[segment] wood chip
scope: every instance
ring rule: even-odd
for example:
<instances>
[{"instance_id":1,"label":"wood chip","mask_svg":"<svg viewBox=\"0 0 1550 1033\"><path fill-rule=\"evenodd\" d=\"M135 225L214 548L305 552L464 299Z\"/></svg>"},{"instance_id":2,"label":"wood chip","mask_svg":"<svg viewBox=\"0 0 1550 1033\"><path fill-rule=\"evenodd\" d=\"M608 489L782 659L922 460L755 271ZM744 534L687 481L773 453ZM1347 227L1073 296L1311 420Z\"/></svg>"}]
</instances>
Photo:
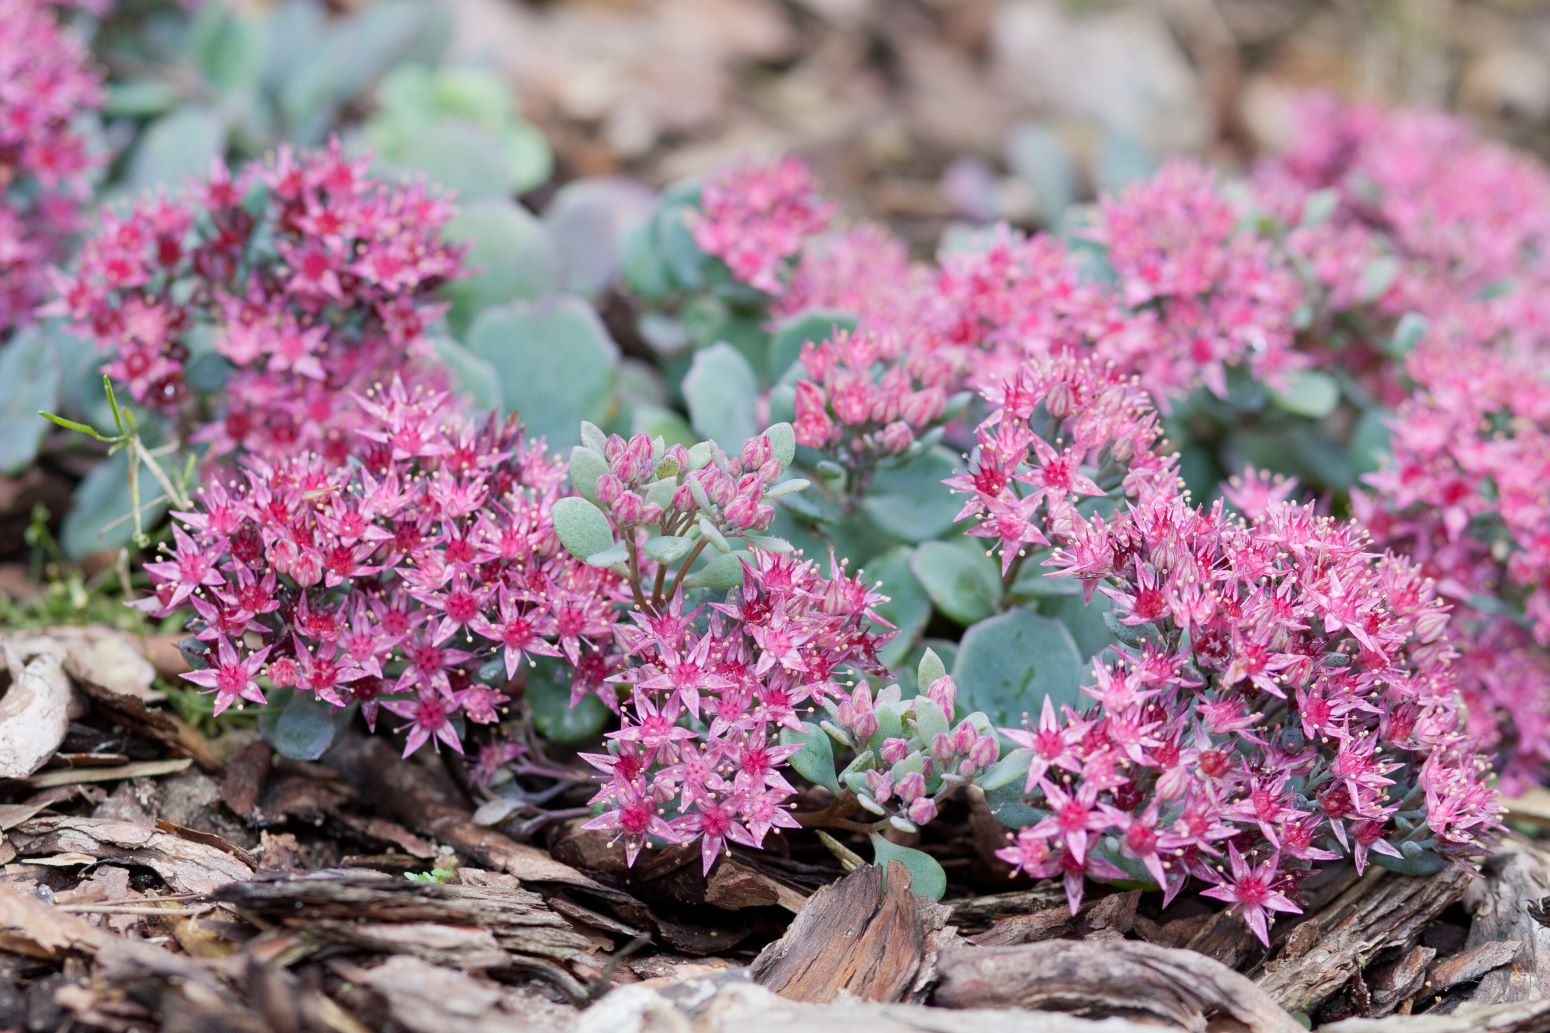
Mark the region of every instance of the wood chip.
<instances>
[{"instance_id":1,"label":"wood chip","mask_svg":"<svg viewBox=\"0 0 1550 1033\"><path fill-rule=\"evenodd\" d=\"M75 817L39 817L21 825L10 835L22 857L66 852L85 855L94 860L110 860L150 868L175 892L208 894L229 883L252 877L253 869L234 855L203 842L196 842L167 831L118 820Z\"/></svg>"},{"instance_id":2,"label":"wood chip","mask_svg":"<svg viewBox=\"0 0 1550 1033\"><path fill-rule=\"evenodd\" d=\"M1484 975L1478 988L1470 994L1471 1004L1486 1005L1512 1001L1550 998L1550 930L1535 916L1545 898L1550 897L1550 854L1533 846L1508 841L1486 865L1486 877L1471 881L1464 898L1473 918L1465 950L1505 940L1521 948L1514 958Z\"/></svg>"},{"instance_id":3,"label":"wood chip","mask_svg":"<svg viewBox=\"0 0 1550 1033\"><path fill-rule=\"evenodd\" d=\"M1204 1029L1207 1017L1220 1014L1256 1033L1298 1033L1302 1029L1274 1000L1243 976L1197 953L1132 941L1097 942L1054 940L1009 947L980 947L954 943L943 950L939 963L939 979L931 1003L948 1008L993 1008L1016 1007L1091 1015L1144 1015L1187 1029Z\"/></svg>"},{"instance_id":4,"label":"wood chip","mask_svg":"<svg viewBox=\"0 0 1550 1033\"><path fill-rule=\"evenodd\" d=\"M0 699L0 779L25 779L44 765L63 741L69 725L69 711L72 695L69 681L64 672L62 655L57 652L26 653L7 641L3 645L4 660L11 684Z\"/></svg>"},{"instance_id":5,"label":"wood chip","mask_svg":"<svg viewBox=\"0 0 1550 1033\"><path fill-rule=\"evenodd\" d=\"M922 900L909 889L908 872L895 861L888 871L885 890L883 868L871 864L812 894L784 936L761 953L751 968L754 982L791 1000L824 1003L844 994L871 1001L901 1001L910 997L925 980L934 937L945 921L946 908Z\"/></svg>"},{"instance_id":6,"label":"wood chip","mask_svg":"<svg viewBox=\"0 0 1550 1033\"><path fill-rule=\"evenodd\" d=\"M514 840L498 831L478 826L444 772L405 761L393 747L379 737L349 736L338 743L325 759L339 768L367 797L389 811L394 818L421 835L445 843L483 867L501 870L526 881L555 883L586 889L599 895L629 900L628 895L606 887L575 869L552 858L546 851Z\"/></svg>"},{"instance_id":7,"label":"wood chip","mask_svg":"<svg viewBox=\"0 0 1550 1033\"><path fill-rule=\"evenodd\" d=\"M1472 874L1453 866L1429 877L1400 876L1375 867L1327 906L1291 929L1255 976L1256 984L1289 1011L1310 1012L1332 997L1382 951L1390 949L1409 950L1429 922L1463 896Z\"/></svg>"},{"instance_id":8,"label":"wood chip","mask_svg":"<svg viewBox=\"0 0 1550 1033\"><path fill-rule=\"evenodd\" d=\"M664 985L653 982L617 988L581 1015L573 1033L1159 1033L1157 1024L1114 1018L1091 1021L1065 1014L1014 1009L957 1011L906 1004L883 1004L844 998L820 1004L789 1000L728 973Z\"/></svg>"},{"instance_id":9,"label":"wood chip","mask_svg":"<svg viewBox=\"0 0 1550 1033\"><path fill-rule=\"evenodd\" d=\"M1320 1033L1541 1033L1550 1028L1550 1000L1538 1000L1509 1002L1488 1006L1467 1006L1446 1014L1426 1014L1375 1019L1364 1018L1350 1019L1319 1027Z\"/></svg>"},{"instance_id":10,"label":"wood chip","mask_svg":"<svg viewBox=\"0 0 1550 1033\"><path fill-rule=\"evenodd\" d=\"M124 780L173 774L186 770L193 762L189 757L137 762L113 767L99 768L51 770L28 778L23 783L33 788L43 788Z\"/></svg>"}]
</instances>

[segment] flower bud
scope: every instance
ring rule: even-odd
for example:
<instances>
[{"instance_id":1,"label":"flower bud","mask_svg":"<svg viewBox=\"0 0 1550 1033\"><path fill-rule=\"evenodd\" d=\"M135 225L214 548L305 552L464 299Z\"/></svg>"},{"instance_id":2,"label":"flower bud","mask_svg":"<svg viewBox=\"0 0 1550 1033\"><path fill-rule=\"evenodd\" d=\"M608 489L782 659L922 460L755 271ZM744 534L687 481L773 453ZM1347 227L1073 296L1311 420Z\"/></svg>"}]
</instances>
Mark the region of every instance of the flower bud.
<instances>
[{"instance_id":1,"label":"flower bud","mask_svg":"<svg viewBox=\"0 0 1550 1033\"><path fill-rule=\"evenodd\" d=\"M912 801L907 810L907 815L910 821L918 826L927 824L933 820L937 814L936 803L929 797L924 796Z\"/></svg>"},{"instance_id":2,"label":"flower bud","mask_svg":"<svg viewBox=\"0 0 1550 1033\"><path fill-rule=\"evenodd\" d=\"M748 440L743 447L740 458L743 469L748 470L756 469L762 466L772 458L772 446L768 436L761 434Z\"/></svg>"},{"instance_id":3,"label":"flower bud","mask_svg":"<svg viewBox=\"0 0 1550 1033\"><path fill-rule=\"evenodd\" d=\"M903 761L912 751L910 743L902 738L888 738L881 746L879 753L884 763L893 766Z\"/></svg>"},{"instance_id":4,"label":"flower bud","mask_svg":"<svg viewBox=\"0 0 1550 1033\"><path fill-rule=\"evenodd\" d=\"M898 779L895 785L895 790L900 800L906 804L912 803L925 794L925 778L921 772L908 772Z\"/></svg>"},{"instance_id":5,"label":"flower bud","mask_svg":"<svg viewBox=\"0 0 1550 1033\"><path fill-rule=\"evenodd\" d=\"M889 773L876 770L869 770L865 774L869 793L880 803L887 803L892 796L894 791L893 781Z\"/></svg>"},{"instance_id":6,"label":"flower bud","mask_svg":"<svg viewBox=\"0 0 1550 1033\"><path fill-rule=\"evenodd\" d=\"M634 525L640 522L643 512L644 503L640 495L632 491L623 491L612 507L612 513L615 520L621 527Z\"/></svg>"},{"instance_id":7,"label":"flower bud","mask_svg":"<svg viewBox=\"0 0 1550 1033\"><path fill-rule=\"evenodd\" d=\"M932 682L927 688L927 697L939 706L950 720L955 713L956 697L956 685L950 675L943 675Z\"/></svg>"},{"instance_id":8,"label":"flower bud","mask_svg":"<svg viewBox=\"0 0 1550 1033\"><path fill-rule=\"evenodd\" d=\"M954 747L952 736L948 733L938 733L932 740L930 745L931 755L940 760L945 760L951 757L957 752Z\"/></svg>"},{"instance_id":9,"label":"flower bud","mask_svg":"<svg viewBox=\"0 0 1550 1033\"><path fill-rule=\"evenodd\" d=\"M888 455L896 455L907 451L914 443L914 435L910 427L902 421L895 421L887 425L876 437L878 451Z\"/></svg>"},{"instance_id":10,"label":"flower bud","mask_svg":"<svg viewBox=\"0 0 1550 1033\"><path fill-rule=\"evenodd\" d=\"M595 491L599 506L610 507L616 502L624 490L620 479L612 473L608 473L599 477Z\"/></svg>"}]
</instances>

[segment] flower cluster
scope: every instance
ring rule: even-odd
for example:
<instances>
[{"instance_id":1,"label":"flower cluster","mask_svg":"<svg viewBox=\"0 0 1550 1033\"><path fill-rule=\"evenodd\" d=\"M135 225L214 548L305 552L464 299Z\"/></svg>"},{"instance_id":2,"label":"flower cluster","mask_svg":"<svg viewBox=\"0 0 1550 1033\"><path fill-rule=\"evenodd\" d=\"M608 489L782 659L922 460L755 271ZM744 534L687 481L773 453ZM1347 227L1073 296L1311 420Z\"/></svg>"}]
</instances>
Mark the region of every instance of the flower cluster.
<instances>
[{"instance_id":1,"label":"flower cluster","mask_svg":"<svg viewBox=\"0 0 1550 1033\"><path fill-rule=\"evenodd\" d=\"M708 531L723 538L764 530L774 517L774 507L764 496L783 475L786 463L776 456L769 435L752 437L736 457L731 457L709 442L692 450L680 445L665 447L643 433L626 440L618 435L609 435L600 453L608 468L586 487L586 494L597 503L621 536L632 536L640 529L654 527L664 536L683 537L692 530ZM668 559L665 551L652 549L654 559Z\"/></svg>"},{"instance_id":2,"label":"flower cluster","mask_svg":"<svg viewBox=\"0 0 1550 1033\"><path fill-rule=\"evenodd\" d=\"M1543 299L1550 271L1550 177L1541 166L1478 138L1463 124L1439 114L1347 106L1318 95L1304 103L1304 130L1286 152L1260 166L1254 186L1266 204L1295 226L1286 243L1307 264L1340 319L1323 338L1344 346L1339 364L1398 412L1391 425L1391 459L1352 500L1354 510L1382 546L1411 555L1453 605L1461 655L1455 666L1475 731L1502 754L1502 785L1519 790L1540 780L1550 761L1545 739L1550 727L1550 618L1550 516L1534 471L1543 468L1550 442L1550 399L1542 373L1550 345L1550 318ZM1419 314L1423 330L1395 350L1395 325L1407 313Z\"/></svg>"},{"instance_id":3,"label":"flower cluster","mask_svg":"<svg viewBox=\"0 0 1550 1033\"><path fill-rule=\"evenodd\" d=\"M1094 661L1086 707L1045 707L1037 725L1007 732L1028 759L1026 790L1044 817L1021 831L1002 857L1034 877L1063 876L1074 909L1086 877L1152 880L1171 900L1192 877L1212 886L1208 894L1232 902L1263 941L1273 910L1296 910L1288 895L1320 862L1349 854L1360 870L1371 856L1411 870L1479 853L1496 824L1495 796L1459 711L1444 607L1431 583L1403 559L1373 557L1363 531L1290 504L1273 505L1252 524L1191 504L1155 443L1155 423L1134 388L1087 362L1039 362L1005 384L981 433L978 464L953 485L971 493L965 508L1009 556L1047 539L1050 575L1079 578L1089 601L1099 591L1111 601L1114 626L1129 645ZM1122 501L1119 509L1094 503L1106 497Z\"/></svg>"},{"instance_id":4,"label":"flower cluster","mask_svg":"<svg viewBox=\"0 0 1550 1033\"><path fill-rule=\"evenodd\" d=\"M441 240L440 232L451 212L446 201L418 183L390 184L370 176L365 159L349 159L335 146L299 157L286 150L233 176L218 163L209 179L175 198L151 197L118 212L105 212L99 232L83 247L75 272L62 284L59 308L112 355L106 372L128 386L135 400L198 425L213 457L240 452L273 459L315 449L338 462L360 439L349 431L360 415L350 395L398 377L432 386L439 376L423 332L444 308L433 296L438 286L461 273L461 250Z\"/></svg>"},{"instance_id":5,"label":"flower cluster","mask_svg":"<svg viewBox=\"0 0 1550 1033\"><path fill-rule=\"evenodd\" d=\"M766 162L751 161L738 164L708 181L702 189L699 208L690 225L697 246L723 261L735 279L773 296L783 291L783 276L790 260L799 253L807 239L823 231L832 216L834 206L820 197L817 184L809 168L798 159L788 157Z\"/></svg>"},{"instance_id":6,"label":"flower cluster","mask_svg":"<svg viewBox=\"0 0 1550 1033\"><path fill-rule=\"evenodd\" d=\"M850 332L839 328L827 340L806 343L799 359L806 378L795 383L795 428L797 443L829 452L849 469L867 468L881 458L903 455L943 417L953 371L937 354L905 350L901 338L895 333Z\"/></svg>"},{"instance_id":7,"label":"flower cluster","mask_svg":"<svg viewBox=\"0 0 1550 1033\"><path fill-rule=\"evenodd\" d=\"M612 679L628 688L619 730L608 734L608 752L587 757L607 778L594 800L604 811L586 826L622 836L631 863L651 837L665 843L700 842L705 872L729 842L758 848L771 829L798 824L786 808L796 790L781 769L801 745L781 743L780 730L801 731L800 714L845 693L844 675L852 670L879 672L874 652L881 641L873 608L880 600L860 579L835 568L826 578L813 561L756 550L744 560L741 585L720 601L684 613L679 602L655 614L637 608L634 624L617 629L627 666Z\"/></svg>"},{"instance_id":8,"label":"flower cluster","mask_svg":"<svg viewBox=\"0 0 1550 1033\"><path fill-rule=\"evenodd\" d=\"M69 242L80 229L80 205L87 195L91 176L101 164L101 156L93 152L82 123L102 104L102 77L91 64L85 46L59 23L56 13L48 4L30 0L0 0L0 36L6 43L0 50L0 336L29 321L36 307L46 299L49 285L44 271L64 258Z\"/></svg>"},{"instance_id":9,"label":"flower cluster","mask_svg":"<svg viewBox=\"0 0 1550 1033\"><path fill-rule=\"evenodd\" d=\"M1354 494L1355 513L1388 545L1411 555L1459 609L1460 681L1480 733L1503 752L1503 786L1516 791L1537 783L1550 765L1550 558L1550 511L1542 473L1550 466L1550 384L1542 377L1543 357L1531 354L1512 356L1483 343L1426 379L1432 384L1399 410L1391 427L1392 458L1369 480L1372 491Z\"/></svg>"},{"instance_id":10,"label":"flower cluster","mask_svg":"<svg viewBox=\"0 0 1550 1033\"><path fill-rule=\"evenodd\" d=\"M1212 172L1196 164L1177 159L1102 206L1094 237L1105 245L1123 303L1149 324L1148 333L1125 336L1133 351L1108 349L1103 357L1139 372L1142 381L1159 398L1202 382L1219 397L1227 394L1226 369L1232 365L1247 365L1260 380L1273 381L1296 363L1293 317L1302 301L1301 285L1289 267L1278 261L1268 240L1237 229L1242 212L1226 199Z\"/></svg>"},{"instance_id":11,"label":"flower cluster","mask_svg":"<svg viewBox=\"0 0 1550 1033\"><path fill-rule=\"evenodd\" d=\"M945 673L931 681L922 693L905 702L896 685L874 693L869 686L859 685L848 698L824 701L831 719L822 724L824 731L854 755L840 780L862 810L883 820L878 823L911 834L936 818L941 803L989 770L999 757L1000 744L987 716L977 711L952 724L956 711L957 686Z\"/></svg>"},{"instance_id":12,"label":"flower cluster","mask_svg":"<svg viewBox=\"0 0 1550 1033\"><path fill-rule=\"evenodd\" d=\"M451 416L446 395L409 389L396 380L389 390L354 399L358 462L338 465L313 452L273 462L249 455L229 481L208 484L194 512L178 514L173 546L161 560L145 565L156 591L140 605L158 617L191 606L196 637L206 645L208 666L185 677L214 692L217 713L240 701L265 702L264 686L293 689L337 708L358 703L369 725L383 708L406 721L406 755L430 740L461 751L459 725L496 722L511 680L535 657L563 657L579 686L602 692L609 671L619 580L615 574L579 563L560 547L549 516L565 473L513 423L493 416L476 425Z\"/></svg>"}]
</instances>

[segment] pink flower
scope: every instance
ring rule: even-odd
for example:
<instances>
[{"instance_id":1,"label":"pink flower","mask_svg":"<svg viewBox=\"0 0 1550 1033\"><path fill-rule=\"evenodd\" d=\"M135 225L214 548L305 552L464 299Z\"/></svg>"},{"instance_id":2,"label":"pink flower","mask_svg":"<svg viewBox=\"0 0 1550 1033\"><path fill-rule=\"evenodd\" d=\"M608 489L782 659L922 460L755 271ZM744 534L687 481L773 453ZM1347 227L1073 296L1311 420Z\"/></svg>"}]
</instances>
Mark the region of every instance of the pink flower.
<instances>
[{"instance_id":1,"label":"pink flower","mask_svg":"<svg viewBox=\"0 0 1550 1033\"><path fill-rule=\"evenodd\" d=\"M265 698L256 678L270 650L268 646L244 656L239 655L230 640L223 638L219 641L215 664L202 670L187 672L182 676L185 680L213 691L215 695L214 712L217 716L240 699L263 705Z\"/></svg>"},{"instance_id":2,"label":"pink flower","mask_svg":"<svg viewBox=\"0 0 1550 1033\"><path fill-rule=\"evenodd\" d=\"M1301 911L1277 886L1279 871L1279 855L1273 855L1257 866L1248 865L1235 846L1229 844L1230 876L1224 874L1221 883L1203 891L1202 895L1229 902L1264 945L1269 948L1268 925L1275 911L1300 915Z\"/></svg>"},{"instance_id":3,"label":"pink flower","mask_svg":"<svg viewBox=\"0 0 1550 1033\"><path fill-rule=\"evenodd\" d=\"M782 273L785 263L799 252L806 239L822 231L832 215L832 206L818 196L817 183L805 163L790 157L767 162L747 162L731 167L703 184L699 207L689 225L700 249L723 260L735 279L775 296L783 292Z\"/></svg>"}]
</instances>

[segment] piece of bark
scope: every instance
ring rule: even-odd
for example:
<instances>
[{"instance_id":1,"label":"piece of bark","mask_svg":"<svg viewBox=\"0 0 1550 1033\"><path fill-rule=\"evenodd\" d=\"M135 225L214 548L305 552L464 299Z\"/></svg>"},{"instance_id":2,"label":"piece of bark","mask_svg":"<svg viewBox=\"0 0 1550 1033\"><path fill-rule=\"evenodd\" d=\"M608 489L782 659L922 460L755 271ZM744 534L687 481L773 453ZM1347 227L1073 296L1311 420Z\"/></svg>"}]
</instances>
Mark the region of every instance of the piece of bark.
<instances>
[{"instance_id":1,"label":"piece of bark","mask_svg":"<svg viewBox=\"0 0 1550 1033\"><path fill-rule=\"evenodd\" d=\"M383 807L397 820L419 834L446 843L481 866L507 872L525 881L555 883L584 889L600 896L630 900L629 896L607 887L573 868L554 859L545 851L516 841L495 830L475 825L468 807L443 770L405 761L395 749L379 737L345 736L329 752L325 759L360 789L365 797Z\"/></svg>"},{"instance_id":2,"label":"piece of bark","mask_svg":"<svg viewBox=\"0 0 1550 1033\"><path fill-rule=\"evenodd\" d=\"M843 998L820 1004L792 1001L730 974L695 978L664 986L655 982L618 987L579 1016L572 1033L988 1033L1158 1033L1158 1025L1119 1019L1086 1020L1065 1014L1036 1012L1017 1009L956 1011L911 1004L886 1004Z\"/></svg>"},{"instance_id":3,"label":"piece of bark","mask_svg":"<svg viewBox=\"0 0 1550 1033\"><path fill-rule=\"evenodd\" d=\"M782 938L764 949L751 967L752 977L757 984L792 1000L825 1003L844 993L868 1001L897 1002L912 997L930 977L929 962L934 953L933 941L945 922L946 908L923 900L911 892L908 871L895 861L886 872L877 865L866 865L812 895Z\"/></svg>"},{"instance_id":4,"label":"piece of bark","mask_svg":"<svg viewBox=\"0 0 1550 1033\"><path fill-rule=\"evenodd\" d=\"M1320 1033L1543 1033L1550 1028L1550 1000L1540 999L1481 1006L1469 1005L1447 1014L1429 1014L1348 1019L1319 1027Z\"/></svg>"},{"instance_id":5,"label":"piece of bark","mask_svg":"<svg viewBox=\"0 0 1550 1033\"><path fill-rule=\"evenodd\" d=\"M193 763L191 759L185 757L135 762L115 767L80 769L65 769L44 771L25 780L27 786L39 789L146 778L179 773L185 770Z\"/></svg>"},{"instance_id":6,"label":"piece of bark","mask_svg":"<svg viewBox=\"0 0 1550 1033\"><path fill-rule=\"evenodd\" d=\"M956 900L946 903L950 910L949 921L962 931L979 932L990 928L996 920L1011 916L1029 914L1066 902L1064 890L1057 884L1038 884L1032 888Z\"/></svg>"},{"instance_id":7,"label":"piece of bark","mask_svg":"<svg viewBox=\"0 0 1550 1033\"><path fill-rule=\"evenodd\" d=\"M740 910L752 907L778 906L794 914L799 913L808 898L803 894L758 871L730 856L724 856L715 865L706 881L704 900L708 904L728 910Z\"/></svg>"},{"instance_id":8,"label":"piece of bark","mask_svg":"<svg viewBox=\"0 0 1550 1033\"><path fill-rule=\"evenodd\" d=\"M92 954L113 938L107 931L0 881L0 952L16 954L47 960L57 960L72 954Z\"/></svg>"},{"instance_id":9,"label":"piece of bark","mask_svg":"<svg viewBox=\"0 0 1550 1033\"><path fill-rule=\"evenodd\" d=\"M1367 981L1369 992L1369 1014L1373 1016L1388 1015L1420 993L1427 981L1428 970L1437 953L1434 948L1418 945L1404 952L1396 959L1378 968Z\"/></svg>"},{"instance_id":10,"label":"piece of bark","mask_svg":"<svg viewBox=\"0 0 1550 1033\"><path fill-rule=\"evenodd\" d=\"M166 831L118 820L74 817L37 817L17 827L10 838L24 858L61 853L81 854L99 860L106 859L150 868L174 891L207 894L229 883L252 877L253 869L237 857L220 848Z\"/></svg>"},{"instance_id":11,"label":"piece of bark","mask_svg":"<svg viewBox=\"0 0 1550 1033\"><path fill-rule=\"evenodd\" d=\"M408 956L395 956L372 968L340 962L333 963L336 972L383 998L394 1024L415 1033L444 1033L452 1029L462 1033L510 1033L515 1030L554 1033L569 1029L575 1013L537 996Z\"/></svg>"},{"instance_id":12,"label":"piece of bark","mask_svg":"<svg viewBox=\"0 0 1550 1033\"><path fill-rule=\"evenodd\" d=\"M1427 990L1433 993L1442 993L1456 986L1477 981L1488 973L1514 962L1525 946L1520 942L1497 940L1478 943L1432 965L1428 973ZM1481 1004L1500 1003L1495 1001L1485 1001Z\"/></svg>"},{"instance_id":13,"label":"piece of bark","mask_svg":"<svg viewBox=\"0 0 1550 1033\"><path fill-rule=\"evenodd\" d=\"M0 700L0 779L24 779L34 774L52 757L67 733L72 690L63 669L63 658L59 652L47 651L28 654L6 642L1 645L10 683Z\"/></svg>"},{"instance_id":14,"label":"piece of bark","mask_svg":"<svg viewBox=\"0 0 1550 1033\"><path fill-rule=\"evenodd\" d=\"M1478 987L1468 996L1471 1004L1482 1005L1550 997L1550 930L1534 913L1550 894L1550 855L1534 846L1508 841L1503 844L1486 866L1485 877L1468 885L1464 900L1473 917L1465 950L1495 941L1507 941L1521 945L1519 953L1510 963L1484 975Z\"/></svg>"},{"instance_id":15,"label":"piece of bark","mask_svg":"<svg viewBox=\"0 0 1550 1033\"><path fill-rule=\"evenodd\" d=\"M1122 937L1134 927L1141 891L1133 890L1099 897L1085 903L1076 915L1072 915L1068 906L1062 903L1030 914L1009 917L996 922L990 929L968 938L970 942L982 946L1003 946L1037 942L1049 939L1091 939L1105 937Z\"/></svg>"},{"instance_id":16,"label":"piece of bark","mask_svg":"<svg viewBox=\"0 0 1550 1033\"><path fill-rule=\"evenodd\" d=\"M1382 951L1393 949L1406 950L1416 943L1427 923L1462 897L1473 875L1453 865L1429 877L1400 876L1375 867L1327 906L1276 938L1274 949L1254 977L1256 984L1286 1009L1308 1013L1333 996Z\"/></svg>"},{"instance_id":17,"label":"piece of bark","mask_svg":"<svg viewBox=\"0 0 1550 1033\"><path fill-rule=\"evenodd\" d=\"M369 870L325 869L302 873L264 873L250 880L225 886L210 896L268 924L303 931L325 940L394 953L417 953L429 960L478 968L510 966L526 958L559 962L613 943L610 939L586 935L551 910L539 894L512 886L441 884L419 884Z\"/></svg>"},{"instance_id":18,"label":"piece of bark","mask_svg":"<svg viewBox=\"0 0 1550 1033\"><path fill-rule=\"evenodd\" d=\"M1094 942L1053 940L1010 947L978 947L955 944L945 948L939 960L939 981L932 995L932 1003L947 1008L1027 1008L1096 1016L1150 1017L1187 1030L1204 1029L1207 1016L1220 1014L1256 1033L1298 1033L1302 1028L1266 994L1241 975L1193 951L1166 948L1135 941Z\"/></svg>"}]
</instances>

